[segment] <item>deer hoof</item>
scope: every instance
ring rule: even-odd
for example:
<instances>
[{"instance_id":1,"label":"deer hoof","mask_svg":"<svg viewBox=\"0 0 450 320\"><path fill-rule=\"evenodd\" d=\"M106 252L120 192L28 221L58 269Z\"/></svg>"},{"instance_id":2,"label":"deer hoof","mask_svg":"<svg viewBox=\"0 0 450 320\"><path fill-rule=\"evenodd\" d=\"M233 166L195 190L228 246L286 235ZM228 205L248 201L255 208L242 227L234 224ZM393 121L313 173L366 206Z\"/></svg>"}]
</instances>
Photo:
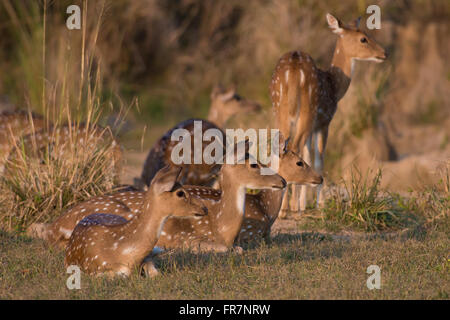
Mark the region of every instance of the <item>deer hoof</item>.
<instances>
[{"instance_id":1,"label":"deer hoof","mask_svg":"<svg viewBox=\"0 0 450 320\"><path fill-rule=\"evenodd\" d=\"M144 275L148 278L152 278L156 277L161 274L160 273L156 268L153 263L154 262L148 261L150 262L146 262L142 265L142 269L144 273Z\"/></svg>"}]
</instances>

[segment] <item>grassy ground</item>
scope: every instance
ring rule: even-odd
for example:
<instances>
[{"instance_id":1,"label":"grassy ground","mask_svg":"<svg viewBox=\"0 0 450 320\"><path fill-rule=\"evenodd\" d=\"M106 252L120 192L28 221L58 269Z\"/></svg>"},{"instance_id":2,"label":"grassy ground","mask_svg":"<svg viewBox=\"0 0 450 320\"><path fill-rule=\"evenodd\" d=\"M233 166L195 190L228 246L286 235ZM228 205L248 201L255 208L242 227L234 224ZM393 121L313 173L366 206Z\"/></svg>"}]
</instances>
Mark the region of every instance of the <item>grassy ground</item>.
<instances>
[{"instance_id":1,"label":"grassy ground","mask_svg":"<svg viewBox=\"0 0 450 320\"><path fill-rule=\"evenodd\" d=\"M187 252L175 252L163 255L157 262L162 275L153 279L141 278L136 271L130 279L109 280L81 275L81 290L67 290L66 285L67 275L63 263L63 252L48 247L41 241L3 232L0 233L0 299L7 299L447 299L450 292L449 263L450 231L448 218L431 225L404 232L384 234L343 233L337 234L320 231L299 231L307 219L303 218L298 221L291 220L277 221L272 242L255 244L246 250L242 256L232 253L220 255L212 254L197 255ZM365 284L369 276L366 272L367 267L374 264L381 268L381 290L369 290Z\"/></svg>"}]
</instances>

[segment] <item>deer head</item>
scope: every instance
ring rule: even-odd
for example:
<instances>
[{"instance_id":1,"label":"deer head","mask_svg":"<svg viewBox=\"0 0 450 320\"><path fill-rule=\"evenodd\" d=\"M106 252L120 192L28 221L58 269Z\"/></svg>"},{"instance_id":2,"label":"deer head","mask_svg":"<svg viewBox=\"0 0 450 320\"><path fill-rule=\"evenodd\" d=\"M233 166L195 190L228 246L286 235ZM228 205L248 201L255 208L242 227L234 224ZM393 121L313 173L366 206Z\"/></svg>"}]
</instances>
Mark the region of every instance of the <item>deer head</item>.
<instances>
[{"instance_id":1,"label":"deer head","mask_svg":"<svg viewBox=\"0 0 450 320\"><path fill-rule=\"evenodd\" d=\"M289 139L285 139L281 132L280 132L278 137L279 141L279 165L278 174L284 178L288 184L316 186L323 183L323 177L312 168L296 153L288 149L288 145Z\"/></svg>"},{"instance_id":2,"label":"deer head","mask_svg":"<svg viewBox=\"0 0 450 320\"><path fill-rule=\"evenodd\" d=\"M221 86L217 86L212 90L211 97L211 104L210 111L208 116L208 120L212 121L221 127L229 119L233 116L240 113L245 113L258 111L262 108L258 103L245 99L238 95L234 87L226 90Z\"/></svg>"},{"instance_id":3,"label":"deer head","mask_svg":"<svg viewBox=\"0 0 450 320\"><path fill-rule=\"evenodd\" d=\"M182 169L179 167L167 166L158 171L149 188L146 198L143 202L149 202L154 207L158 207L161 215L186 216L202 216L207 214L207 210L202 201L196 198L191 196L189 192L182 187L177 181L180 175Z\"/></svg>"},{"instance_id":4,"label":"deer head","mask_svg":"<svg viewBox=\"0 0 450 320\"><path fill-rule=\"evenodd\" d=\"M338 53L342 52L347 58L361 60L374 61L379 63L384 61L387 57L386 51L374 40L359 28L360 18L347 25L346 25L329 13L326 16L328 24L333 33L339 35L338 42L336 46L337 52Z\"/></svg>"}]
</instances>

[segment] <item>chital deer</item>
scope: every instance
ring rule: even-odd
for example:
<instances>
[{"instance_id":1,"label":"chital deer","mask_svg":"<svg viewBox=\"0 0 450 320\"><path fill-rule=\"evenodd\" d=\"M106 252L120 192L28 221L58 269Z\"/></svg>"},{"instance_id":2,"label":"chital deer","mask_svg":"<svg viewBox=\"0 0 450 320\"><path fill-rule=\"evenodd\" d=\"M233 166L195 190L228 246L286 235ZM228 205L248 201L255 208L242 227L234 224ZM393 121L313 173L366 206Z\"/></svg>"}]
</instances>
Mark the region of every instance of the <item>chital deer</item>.
<instances>
[{"instance_id":1,"label":"chital deer","mask_svg":"<svg viewBox=\"0 0 450 320\"><path fill-rule=\"evenodd\" d=\"M77 204L68 209L62 214L56 220L49 224L43 223L34 223L28 228L27 233L29 236L43 239L50 244L62 248L66 247L68 241L76 225L84 218L89 215L104 212L120 216L125 219L129 220L139 213L146 193L142 191L122 191L113 194L98 196Z\"/></svg>"},{"instance_id":2,"label":"chital deer","mask_svg":"<svg viewBox=\"0 0 450 320\"><path fill-rule=\"evenodd\" d=\"M244 204L246 188L271 189L279 189L285 187L285 182L279 175L260 175L261 164L257 163L251 164L248 158L244 164L224 165L219 173L223 188L222 191L200 186L183 186L193 197L202 199L207 206L209 215L200 219L178 219L174 217L167 221L157 245L158 247L173 248L189 247L195 250L223 252L232 247L234 241L240 230L243 219ZM140 209L144 198L144 192L138 191L126 191L94 198L79 204L70 209L51 224L33 224L28 231L29 235L43 238L51 243L64 246L71 235L73 229L83 218L92 213L107 212L120 216L128 220L141 213Z\"/></svg>"},{"instance_id":3,"label":"chital deer","mask_svg":"<svg viewBox=\"0 0 450 320\"><path fill-rule=\"evenodd\" d=\"M337 108L337 103L345 94L350 84L354 60L368 60L378 62L384 61L387 57L385 50L359 28L359 19L350 25L345 25L331 14L327 14L328 25L338 37L330 69L324 71L318 68L310 56L303 52L295 51L284 54L280 59L273 74L270 86L270 93L277 126L283 135L289 139L289 148L295 152L301 152L306 163L311 164L311 143L313 134L315 139L315 160L314 167L321 173L323 169L323 159L328 133L329 125ZM291 210L298 211L299 199L299 189L294 185L290 204ZM306 206L306 187L302 187L300 210L304 210ZM288 207L287 198L282 205L283 213L279 216L284 216ZM317 202L321 203L320 186L317 191Z\"/></svg>"},{"instance_id":4,"label":"chital deer","mask_svg":"<svg viewBox=\"0 0 450 320\"><path fill-rule=\"evenodd\" d=\"M135 215L130 221L113 214L113 209L87 216L79 222L73 231L66 248L65 265L77 265L86 273L99 275L104 274L111 276L119 275L124 276L129 276L134 268L140 265L153 248L168 217L173 216L183 217L190 216L203 216L207 214L207 210L201 201L195 199L176 182L181 168L165 167L156 174L143 200L139 215ZM155 269L146 269L148 275L154 275Z\"/></svg>"},{"instance_id":5,"label":"chital deer","mask_svg":"<svg viewBox=\"0 0 450 320\"><path fill-rule=\"evenodd\" d=\"M283 197L286 190L267 190L261 190L256 194L246 194L245 209L245 215L240 232L236 241L237 244L260 238L266 238L270 236L271 227L277 218L281 208ZM320 185L323 181L323 177L313 169L297 154L281 147L280 154L278 174L285 179L288 184L295 185L306 185L315 186Z\"/></svg>"},{"instance_id":6,"label":"chital deer","mask_svg":"<svg viewBox=\"0 0 450 320\"><path fill-rule=\"evenodd\" d=\"M269 175L261 175L260 171L263 166L255 160L246 152L245 164L223 164L220 173L220 178L221 191L209 187L193 186L184 186L192 195L202 200L208 208L209 215L197 220L187 219L183 220L174 218L168 220L156 245L162 248L190 248L196 251L207 251L224 252L233 246L235 240L241 229L246 207L246 189L284 190L286 183L284 179L277 174Z\"/></svg>"},{"instance_id":7,"label":"chital deer","mask_svg":"<svg viewBox=\"0 0 450 320\"><path fill-rule=\"evenodd\" d=\"M193 138L194 136L194 121L201 121L202 129L202 136L208 129L216 129L220 131L223 137L225 137L225 133L213 123L206 120L198 119L189 119L180 123L168 131L158 140L150 151L145 161L142 173L140 179L135 179L135 184L141 188L145 185L149 185L155 173L162 167L169 164L176 165L172 161L171 156L173 149L180 141L171 141L172 133L178 129L184 129L188 131ZM194 139L191 137L191 164L185 165L179 165L183 168L182 177L182 184L201 185L212 185L216 178L216 175L220 167L219 165L202 163L203 164L194 164ZM203 141L202 145L203 150L209 145L209 141ZM224 138L223 144L226 144Z\"/></svg>"},{"instance_id":8,"label":"chital deer","mask_svg":"<svg viewBox=\"0 0 450 320\"><path fill-rule=\"evenodd\" d=\"M223 128L226 123L229 119L235 115L245 113L256 112L261 110L261 106L257 103L253 101L244 98L238 95L234 87L230 88L227 90L221 86L217 86L212 90L211 97L211 104L207 120L217 125L218 127Z\"/></svg>"},{"instance_id":9,"label":"chital deer","mask_svg":"<svg viewBox=\"0 0 450 320\"><path fill-rule=\"evenodd\" d=\"M238 95L234 89L225 90L219 86L214 88L211 94L211 105L208 117L208 120L196 119L190 119L179 123L163 135L154 145L147 156L140 179L135 179L135 184L142 189L146 185L148 186L154 175L160 168L168 164L174 165L171 159L171 151L179 141L171 141L171 136L174 130L179 129L187 129L192 137L194 134L194 121L202 121L202 135L209 129L216 129L221 131L223 138L225 135L221 128L229 118L239 113L245 113L257 111L261 108L257 103L243 98ZM216 165L200 164L196 164L192 161L192 165L184 165L183 168L184 183L192 185L198 185L211 186L215 180L217 172L221 167ZM193 158L194 150L194 143L192 138L191 154ZM203 150L207 147L209 142L203 140Z\"/></svg>"},{"instance_id":10,"label":"chital deer","mask_svg":"<svg viewBox=\"0 0 450 320\"><path fill-rule=\"evenodd\" d=\"M4 167L5 162L12 149L13 149L16 141L19 137L36 132L40 132L45 126L45 121L41 116L23 111L4 111L0 113L0 172L2 172Z\"/></svg>"}]
</instances>

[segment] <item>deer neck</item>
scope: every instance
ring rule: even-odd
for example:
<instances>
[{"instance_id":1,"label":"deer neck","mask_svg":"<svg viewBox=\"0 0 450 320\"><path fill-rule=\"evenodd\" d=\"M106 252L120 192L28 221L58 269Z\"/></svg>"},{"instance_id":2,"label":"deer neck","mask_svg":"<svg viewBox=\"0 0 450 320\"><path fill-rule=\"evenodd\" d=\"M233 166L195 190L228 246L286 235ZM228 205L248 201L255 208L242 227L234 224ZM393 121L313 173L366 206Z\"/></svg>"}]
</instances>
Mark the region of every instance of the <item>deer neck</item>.
<instances>
[{"instance_id":1,"label":"deer neck","mask_svg":"<svg viewBox=\"0 0 450 320\"><path fill-rule=\"evenodd\" d=\"M164 214L155 208L155 201L151 201L151 199L145 198L140 209L141 214L136 215L127 223L123 226L117 226L118 231L116 232L119 238L124 237L121 241L118 241L117 248L118 252L128 253L137 261L142 261L151 249L155 246L165 222L169 216Z\"/></svg>"},{"instance_id":2,"label":"deer neck","mask_svg":"<svg viewBox=\"0 0 450 320\"><path fill-rule=\"evenodd\" d=\"M333 56L331 66L327 72L331 77L332 86L334 90L336 101L338 101L344 96L347 91L350 84L353 70L354 59L347 54L341 42L338 38Z\"/></svg>"},{"instance_id":3,"label":"deer neck","mask_svg":"<svg viewBox=\"0 0 450 320\"><path fill-rule=\"evenodd\" d=\"M271 224L275 221L278 216L279 212L281 208L283 197L285 190L270 190L261 190L258 195L259 200L261 205L261 210L263 210L263 214L269 218Z\"/></svg>"},{"instance_id":4,"label":"deer neck","mask_svg":"<svg viewBox=\"0 0 450 320\"><path fill-rule=\"evenodd\" d=\"M212 223L217 236L221 239L226 246L231 246L239 233L244 218L245 204L245 198L246 190L245 186L237 184L233 181L225 174L223 174L221 183L222 187L222 193L220 201L216 205L216 210Z\"/></svg>"},{"instance_id":5,"label":"deer neck","mask_svg":"<svg viewBox=\"0 0 450 320\"><path fill-rule=\"evenodd\" d=\"M225 123L226 120L223 114L222 115L218 107L213 103L210 108L208 116L208 121L209 121L215 124L219 127L222 128Z\"/></svg>"}]
</instances>

